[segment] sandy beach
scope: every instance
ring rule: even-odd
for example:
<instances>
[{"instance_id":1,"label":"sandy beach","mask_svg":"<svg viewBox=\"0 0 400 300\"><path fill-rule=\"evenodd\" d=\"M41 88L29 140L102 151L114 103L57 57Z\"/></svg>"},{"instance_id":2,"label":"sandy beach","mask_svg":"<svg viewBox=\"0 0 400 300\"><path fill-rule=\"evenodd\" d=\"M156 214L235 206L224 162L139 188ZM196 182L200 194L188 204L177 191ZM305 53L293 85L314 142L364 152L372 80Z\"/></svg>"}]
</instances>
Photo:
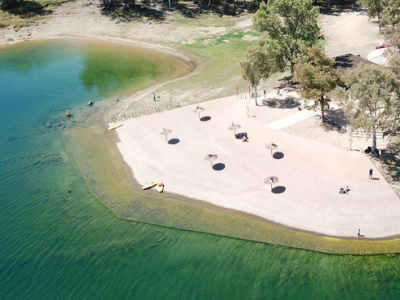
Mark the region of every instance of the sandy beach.
<instances>
[{"instance_id":1,"label":"sandy beach","mask_svg":"<svg viewBox=\"0 0 400 300\"><path fill-rule=\"evenodd\" d=\"M195 105L124 121L123 126L116 131L120 140L118 147L137 180L143 184L156 180L163 181L166 191L208 202L218 206L244 212L291 227L332 236L355 237L359 228L365 237L380 238L399 234L399 224L400 204L396 195L366 155L358 151L349 151L289 134L270 127L279 120L285 120L291 126L288 120L306 114L305 119L312 117L309 111L300 111L296 109L282 109L254 105L254 101L241 100L235 96L206 102L201 105L205 110L202 114L203 122L194 111ZM233 132L227 128L233 122L242 126L237 132L248 132L249 142L243 142L235 138ZM273 189L264 183L264 179L270 175L278 176L279 182L273 185ZM213 162L214 166L204 159L205 154L218 154L218 159ZM272 142L278 145L272 157L265 145ZM159 134L165 128L172 130L167 143L165 136ZM339 189L348 186L351 190L348 195L339 194ZM374 169L373 180L367 178L370 167ZM248 108L250 117L246 117Z\"/></svg>"}]
</instances>

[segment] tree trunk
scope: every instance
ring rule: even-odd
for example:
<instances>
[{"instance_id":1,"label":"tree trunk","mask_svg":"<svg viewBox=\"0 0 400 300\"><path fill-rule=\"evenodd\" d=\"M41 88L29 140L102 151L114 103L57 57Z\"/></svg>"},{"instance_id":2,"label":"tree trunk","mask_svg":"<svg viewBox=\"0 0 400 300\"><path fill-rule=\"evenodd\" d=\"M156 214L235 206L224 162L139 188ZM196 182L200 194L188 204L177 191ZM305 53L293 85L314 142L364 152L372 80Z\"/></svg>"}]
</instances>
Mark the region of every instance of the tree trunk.
<instances>
[{"instance_id":1,"label":"tree trunk","mask_svg":"<svg viewBox=\"0 0 400 300\"><path fill-rule=\"evenodd\" d=\"M377 145L376 136L376 126L373 126L373 130L372 134L373 132L372 139L373 137L372 142L372 152L375 153L376 153L376 143Z\"/></svg>"},{"instance_id":2,"label":"tree trunk","mask_svg":"<svg viewBox=\"0 0 400 300\"><path fill-rule=\"evenodd\" d=\"M246 2L247 1L243 0L243 8L247 7L246 6Z\"/></svg>"},{"instance_id":3,"label":"tree trunk","mask_svg":"<svg viewBox=\"0 0 400 300\"><path fill-rule=\"evenodd\" d=\"M254 85L253 88L254 88L255 98L255 105L258 106L257 99L257 85Z\"/></svg>"},{"instance_id":4,"label":"tree trunk","mask_svg":"<svg viewBox=\"0 0 400 300\"><path fill-rule=\"evenodd\" d=\"M321 112L322 122L325 122L325 108L324 95L322 95L319 101L320 103L321 108Z\"/></svg>"},{"instance_id":5,"label":"tree trunk","mask_svg":"<svg viewBox=\"0 0 400 300\"><path fill-rule=\"evenodd\" d=\"M380 35L382 33L381 22L381 15L382 14L378 13L378 19L379 33Z\"/></svg>"},{"instance_id":6,"label":"tree trunk","mask_svg":"<svg viewBox=\"0 0 400 300\"><path fill-rule=\"evenodd\" d=\"M292 62L294 61L290 62L290 67L291 75L293 78L294 72L294 62Z\"/></svg>"},{"instance_id":7,"label":"tree trunk","mask_svg":"<svg viewBox=\"0 0 400 300\"><path fill-rule=\"evenodd\" d=\"M170 10L171 8L171 0L168 0L169 8Z\"/></svg>"}]
</instances>

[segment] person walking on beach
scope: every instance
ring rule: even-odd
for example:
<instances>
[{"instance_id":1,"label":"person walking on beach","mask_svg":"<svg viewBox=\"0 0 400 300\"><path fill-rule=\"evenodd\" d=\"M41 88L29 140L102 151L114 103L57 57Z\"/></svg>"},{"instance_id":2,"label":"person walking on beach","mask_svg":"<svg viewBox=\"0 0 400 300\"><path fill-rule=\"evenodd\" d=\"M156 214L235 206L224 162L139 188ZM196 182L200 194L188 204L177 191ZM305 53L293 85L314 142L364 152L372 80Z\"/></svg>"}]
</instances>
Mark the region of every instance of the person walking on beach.
<instances>
[{"instance_id":1,"label":"person walking on beach","mask_svg":"<svg viewBox=\"0 0 400 300\"><path fill-rule=\"evenodd\" d=\"M373 171L372 167L369 171L369 179L372 179Z\"/></svg>"},{"instance_id":2,"label":"person walking on beach","mask_svg":"<svg viewBox=\"0 0 400 300\"><path fill-rule=\"evenodd\" d=\"M156 101L156 96L154 92L153 95L153 100Z\"/></svg>"}]
</instances>

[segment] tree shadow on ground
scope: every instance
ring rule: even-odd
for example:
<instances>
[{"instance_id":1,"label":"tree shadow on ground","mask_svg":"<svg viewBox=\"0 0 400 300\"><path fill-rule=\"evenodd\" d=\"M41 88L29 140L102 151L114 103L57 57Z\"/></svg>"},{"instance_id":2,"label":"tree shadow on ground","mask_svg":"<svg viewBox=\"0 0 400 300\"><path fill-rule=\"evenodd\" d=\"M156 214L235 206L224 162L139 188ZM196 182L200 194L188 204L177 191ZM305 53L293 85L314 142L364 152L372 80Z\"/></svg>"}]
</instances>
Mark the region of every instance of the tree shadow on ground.
<instances>
[{"instance_id":1,"label":"tree shadow on ground","mask_svg":"<svg viewBox=\"0 0 400 300\"><path fill-rule=\"evenodd\" d=\"M318 5L320 9L320 13L322 14L334 16L339 16L341 13L346 12L366 12L366 9L363 9L357 5L354 4L355 1L349 0L331 0L330 3L332 5L328 5L327 2L322 3Z\"/></svg>"},{"instance_id":2,"label":"tree shadow on ground","mask_svg":"<svg viewBox=\"0 0 400 300\"><path fill-rule=\"evenodd\" d=\"M39 3L40 2L32 1L24 1L22 2L18 2L18 4L16 5L7 5L5 1L1 6L0 6L2 10L7 11L7 12L12 14L17 15L23 18L28 18L33 17L39 15L43 15L50 14L53 12L50 10L45 10L45 9L48 5L48 4L44 6Z\"/></svg>"},{"instance_id":3,"label":"tree shadow on ground","mask_svg":"<svg viewBox=\"0 0 400 300\"><path fill-rule=\"evenodd\" d=\"M123 2L103 1L101 5L103 7L102 11L103 15L109 16L113 20L117 19L122 22L139 21L164 21L168 13L179 12L183 17L192 19L204 15L215 14L221 17L224 15L234 16L238 16L243 14L254 13L257 11L259 6L253 2L247 2L245 8L237 2L233 1L226 1L226 4L222 1L214 1L208 5L208 1L180 1L178 2L172 1L172 8L168 8L168 1L160 1L155 3L151 3L147 1L143 1L140 3L131 4L128 6L123 5Z\"/></svg>"},{"instance_id":4,"label":"tree shadow on ground","mask_svg":"<svg viewBox=\"0 0 400 300\"><path fill-rule=\"evenodd\" d=\"M128 8L125 8L121 5L116 5L102 9L102 14L108 16L113 20L117 19L122 22L141 21L145 18L147 20L158 21L162 21L165 19L164 15L164 11L153 8L149 6L139 5L133 5Z\"/></svg>"},{"instance_id":5,"label":"tree shadow on ground","mask_svg":"<svg viewBox=\"0 0 400 300\"><path fill-rule=\"evenodd\" d=\"M288 109L292 109L300 106L301 105L299 101L293 97L288 97L285 99L270 98L266 100L262 100L262 105L267 106L271 108Z\"/></svg>"},{"instance_id":6,"label":"tree shadow on ground","mask_svg":"<svg viewBox=\"0 0 400 300\"><path fill-rule=\"evenodd\" d=\"M351 124L350 123L349 117L347 116L345 110L340 108L340 109L333 110L329 110L325 111L325 122L323 123L328 123L337 127L337 128L340 132L344 130L344 127L346 127Z\"/></svg>"},{"instance_id":7,"label":"tree shadow on ground","mask_svg":"<svg viewBox=\"0 0 400 300\"><path fill-rule=\"evenodd\" d=\"M293 81L293 77L291 76L286 76L278 80L279 81L279 85L276 89L282 90L286 92L290 92L297 91L297 89L299 86L299 84L298 83Z\"/></svg>"},{"instance_id":8,"label":"tree shadow on ground","mask_svg":"<svg viewBox=\"0 0 400 300\"><path fill-rule=\"evenodd\" d=\"M325 111L325 118L323 123L321 120L321 116L317 116L315 117L319 119L319 123L318 126L323 128L325 132L331 131L335 131L339 133L343 133L347 132L346 128L350 123L348 118L345 113L343 109L338 109L336 110L329 110Z\"/></svg>"},{"instance_id":9,"label":"tree shadow on ground","mask_svg":"<svg viewBox=\"0 0 400 300\"><path fill-rule=\"evenodd\" d=\"M400 180L400 141L395 141L397 142L392 142L387 145L380 158L382 165L387 171L389 178L393 181L399 182Z\"/></svg>"}]
</instances>

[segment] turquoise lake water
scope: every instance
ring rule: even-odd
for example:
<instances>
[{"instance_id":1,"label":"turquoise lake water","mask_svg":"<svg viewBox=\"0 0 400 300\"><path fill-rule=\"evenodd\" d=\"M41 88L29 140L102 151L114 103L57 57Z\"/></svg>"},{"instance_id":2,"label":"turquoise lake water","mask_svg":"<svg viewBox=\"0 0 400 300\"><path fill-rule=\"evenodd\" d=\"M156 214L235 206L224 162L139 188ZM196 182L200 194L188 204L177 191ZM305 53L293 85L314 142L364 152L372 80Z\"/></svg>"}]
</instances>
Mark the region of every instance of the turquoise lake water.
<instances>
[{"instance_id":1,"label":"turquoise lake water","mask_svg":"<svg viewBox=\"0 0 400 300\"><path fill-rule=\"evenodd\" d=\"M100 50L94 46L68 42L46 42L3 48L0 52L0 180L0 299L398 299L400 294L400 255L359 256L345 255L330 255L173 229L120 220L91 196L87 187L68 157L62 142L61 132L73 126L83 126L82 117L96 107L96 101L118 94L129 85L151 83L151 77L165 77L156 61L143 59L128 50L112 51L112 47ZM70 109L77 123L65 121L65 109ZM90 108L85 105L90 100L95 101L95 106Z\"/></svg>"}]
</instances>

